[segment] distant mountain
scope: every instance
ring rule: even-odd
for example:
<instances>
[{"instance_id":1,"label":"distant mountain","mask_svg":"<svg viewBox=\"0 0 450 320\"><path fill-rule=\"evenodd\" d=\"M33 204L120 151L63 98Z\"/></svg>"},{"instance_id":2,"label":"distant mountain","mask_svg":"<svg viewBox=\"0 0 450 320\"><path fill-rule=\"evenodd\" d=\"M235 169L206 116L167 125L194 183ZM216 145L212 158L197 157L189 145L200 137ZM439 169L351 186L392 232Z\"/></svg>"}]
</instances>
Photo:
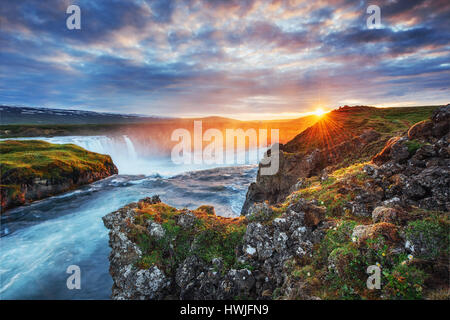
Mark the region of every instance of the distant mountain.
<instances>
[{"instance_id":1,"label":"distant mountain","mask_svg":"<svg viewBox=\"0 0 450 320\"><path fill-rule=\"evenodd\" d=\"M6 106L0 105L0 125L33 125L40 124L44 125L81 124L115 124L136 123L149 122L161 119L160 117L136 115L134 114L123 114L105 113L80 110L73 110L42 108L38 108L11 106Z\"/></svg>"},{"instance_id":2,"label":"distant mountain","mask_svg":"<svg viewBox=\"0 0 450 320\"><path fill-rule=\"evenodd\" d=\"M25 137L84 135L128 135L153 146L158 146L158 150L170 150L174 143L170 138L173 131L180 128L188 129L193 135L194 121L198 120L202 121L203 132L211 128L220 130L225 134L225 129L241 129L245 130L252 129L267 129L270 135L271 129L279 129L279 141L283 143L287 142L320 119L316 116L307 116L294 119L272 120L258 121L260 120L243 121L217 116L209 116L201 118L177 118L105 113L77 110L70 110L39 108L0 106L0 138Z\"/></svg>"}]
</instances>

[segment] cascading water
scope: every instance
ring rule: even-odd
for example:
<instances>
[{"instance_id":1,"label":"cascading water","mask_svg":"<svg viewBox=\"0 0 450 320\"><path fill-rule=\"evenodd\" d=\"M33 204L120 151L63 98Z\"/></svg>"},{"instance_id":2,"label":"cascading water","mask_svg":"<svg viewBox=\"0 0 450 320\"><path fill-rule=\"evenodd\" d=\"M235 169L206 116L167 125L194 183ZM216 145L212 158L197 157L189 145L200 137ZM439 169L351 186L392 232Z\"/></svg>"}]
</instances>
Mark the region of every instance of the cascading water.
<instances>
[{"instance_id":1,"label":"cascading water","mask_svg":"<svg viewBox=\"0 0 450 320\"><path fill-rule=\"evenodd\" d=\"M163 156L157 153L148 152L145 146L131 136L124 135L118 136L70 136L48 137L18 138L21 140L41 140L57 144L62 144L73 143L87 150L98 153L110 155L120 174L131 175L153 175L157 174L161 176L168 177L188 171L203 170L218 167L236 166L237 162L237 153L232 160L226 159L220 164L211 163L191 164L186 164L180 165L173 162L169 156ZM264 150L260 150L256 152L248 152L246 160L244 164L248 164L252 165L257 164L262 157ZM155 154L153 157L147 154Z\"/></svg>"},{"instance_id":2,"label":"cascading water","mask_svg":"<svg viewBox=\"0 0 450 320\"><path fill-rule=\"evenodd\" d=\"M132 142L128 136L123 136L124 139L127 146L127 150L129 155L132 160L136 160L137 158L137 154L134 146Z\"/></svg>"},{"instance_id":3,"label":"cascading water","mask_svg":"<svg viewBox=\"0 0 450 320\"><path fill-rule=\"evenodd\" d=\"M140 148L139 144L125 134L121 136L71 136L49 137L20 138L20 140L41 140L57 144L65 144L70 143L75 144L87 150L98 153L110 155L120 174L135 175L150 175L159 174L164 176L168 176L185 171L185 168L177 167L173 166L169 159L160 157L149 158L138 152Z\"/></svg>"},{"instance_id":4,"label":"cascading water","mask_svg":"<svg viewBox=\"0 0 450 320\"><path fill-rule=\"evenodd\" d=\"M131 202L156 194L161 196L162 201L179 208L193 209L204 204L214 205L217 214L227 216L239 216L249 183L255 178L257 166L219 168L201 171L190 172L194 169L205 169L205 166L181 165L174 165L169 158L152 158L146 157L141 145L128 136L69 136L46 138L27 138L43 140L53 143L72 143L94 152L110 155L119 170L119 175L84 186L77 190L32 203L6 212L0 218L0 299L108 299L111 293L112 280L108 273L109 261L108 233L101 219L105 215ZM78 265L81 270L81 290L69 290L66 285L66 281L69 276L66 272L69 265Z\"/></svg>"}]
</instances>

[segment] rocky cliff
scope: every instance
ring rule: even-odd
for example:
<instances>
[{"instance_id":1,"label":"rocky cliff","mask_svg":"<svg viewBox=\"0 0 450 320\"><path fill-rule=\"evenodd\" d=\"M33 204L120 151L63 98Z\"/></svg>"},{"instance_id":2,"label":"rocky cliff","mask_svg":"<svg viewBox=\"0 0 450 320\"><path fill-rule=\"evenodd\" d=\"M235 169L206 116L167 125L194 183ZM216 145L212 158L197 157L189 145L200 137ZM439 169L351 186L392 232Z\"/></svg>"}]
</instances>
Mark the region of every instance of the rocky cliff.
<instances>
[{"instance_id":1,"label":"rocky cliff","mask_svg":"<svg viewBox=\"0 0 450 320\"><path fill-rule=\"evenodd\" d=\"M395 135L406 131L410 125L420 120L426 119L432 112L433 108L402 108L382 109L362 106L358 107L342 107L323 116L321 120L311 127L305 130L287 143L279 146L279 169L276 175L261 175L261 170L258 170L256 181L250 185L242 211L244 215L253 203L264 201L274 204L284 200L295 187L299 180L320 174L358 162L369 160L375 154L382 149L388 139ZM260 168L264 165L260 164Z\"/></svg>"},{"instance_id":2,"label":"rocky cliff","mask_svg":"<svg viewBox=\"0 0 450 320\"><path fill-rule=\"evenodd\" d=\"M434 110L431 119L413 125L406 134L390 139L372 159L339 168L331 168L299 180L286 198L273 205L266 201L250 204L245 215L234 219L217 217L212 207L201 207L195 210L178 210L160 202L159 197L147 198L104 216L104 224L110 231L110 272L114 281L112 298L117 299L443 299L449 299L449 175L450 153L449 117L450 105ZM380 289L367 288L367 267L380 268ZM363 138L359 135L354 143L361 143Z\"/></svg>"},{"instance_id":3,"label":"rocky cliff","mask_svg":"<svg viewBox=\"0 0 450 320\"><path fill-rule=\"evenodd\" d=\"M289 211L269 225L265 225L275 217L269 208L261 208L270 215L265 216L254 210L255 215L248 218L224 218L216 216L212 207L203 206L195 210L178 210L160 202L159 197L155 196L126 206L105 216L103 220L105 225L110 231L110 273L113 278L112 299L269 299L276 288L283 285L285 280L284 263L290 259L311 254L313 245L321 239L328 224L324 223L319 225L324 216L324 209L312 204L296 205Z\"/></svg>"},{"instance_id":4,"label":"rocky cliff","mask_svg":"<svg viewBox=\"0 0 450 320\"><path fill-rule=\"evenodd\" d=\"M33 140L23 141L7 140L0 142L0 148L1 152L0 159L1 178L0 183L1 205L2 213L9 208L17 206L64 192L85 184L88 184L119 172L109 156L90 152L74 145L60 145L52 144L42 141Z\"/></svg>"}]
</instances>

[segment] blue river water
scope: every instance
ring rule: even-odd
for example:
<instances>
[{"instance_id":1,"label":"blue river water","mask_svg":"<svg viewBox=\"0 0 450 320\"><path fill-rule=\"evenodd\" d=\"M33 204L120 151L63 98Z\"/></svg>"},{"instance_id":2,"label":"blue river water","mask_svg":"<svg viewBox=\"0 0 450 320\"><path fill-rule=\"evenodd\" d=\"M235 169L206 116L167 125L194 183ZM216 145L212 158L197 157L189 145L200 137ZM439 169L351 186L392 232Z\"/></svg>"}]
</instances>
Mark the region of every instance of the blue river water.
<instances>
[{"instance_id":1,"label":"blue river water","mask_svg":"<svg viewBox=\"0 0 450 320\"><path fill-rule=\"evenodd\" d=\"M159 159L156 166L147 165L162 171L142 174L125 175L119 166L119 174L83 187L73 191L7 211L0 219L0 299L110 299L112 280L108 272L109 266L108 256L110 251L108 244L108 230L104 227L101 217L129 203L158 193L163 201L178 208L185 208L193 209L204 204L214 205L217 214L225 216L234 216L239 215L246 193L248 185L255 179L257 169L256 165L214 168L204 170L190 171L191 168L178 168L174 171L169 159L165 159L168 167L164 168L164 161ZM79 265L81 272L81 290L68 290L66 282L69 275L66 271L69 265ZM134 166L129 162L122 162L127 165Z\"/></svg>"}]
</instances>

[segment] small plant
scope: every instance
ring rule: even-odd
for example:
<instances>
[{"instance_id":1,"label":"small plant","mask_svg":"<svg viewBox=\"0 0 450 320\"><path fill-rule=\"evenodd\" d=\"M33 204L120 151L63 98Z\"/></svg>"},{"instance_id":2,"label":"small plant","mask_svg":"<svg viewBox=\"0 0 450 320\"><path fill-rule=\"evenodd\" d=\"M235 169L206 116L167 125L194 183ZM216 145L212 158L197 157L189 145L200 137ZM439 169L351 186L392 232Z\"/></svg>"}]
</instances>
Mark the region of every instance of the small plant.
<instances>
[{"instance_id":1,"label":"small plant","mask_svg":"<svg viewBox=\"0 0 450 320\"><path fill-rule=\"evenodd\" d=\"M410 154L414 154L419 148L421 148L424 144L416 140L410 140L405 143L407 147L408 151Z\"/></svg>"},{"instance_id":2,"label":"small plant","mask_svg":"<svg viewBox=\"0 0 450 320\"><path fill-rule=\"evenodd\" d=\"M436 219L428 219L424 220L417 220L409 223L405 231L406 237L412 247L419 257L427 259L435 259L442 253L448 253L449 235L449 228L447 223L440 222Z\"/></svg>"},{"instance_id":3,"label":"small plant","mask_svg":"<svg viewBox=\"0 0 450 320\"><path fill-rule=\"evenodd\" d=\"M392 298L403 299L421 299L423 294L423 286L426 279L426 274L421 270L413 266L410 266L406 264L399 264L393 269L391 273L387 274L387 283L384 289L385 294Z\"/></svg>"},{"instance_id":4,"label":"small plant","mask_svg":"<svg viewBox=\"0 0 450 320\"><path fill-rule=\"evenodd\" d=\"M223 218L215 215L212 207L203 206L194 211L178 210L163 203L147 204L140 202L138 212L135 218L135 225L131 225L130 237L134 238L144 255L137 265L142 268L148 268L152 265L156 265L170 275L174 274L177 268L188 256L195 255L209 264L215 258L221 258L225 271L236 265L236 259L235 248L241 244L246 228L243 218ZM160 238L151 237L145 229L148 221L153 221L161 225L165 234ZM189 228L184 228L175 222L184 214L190 214L193 220L193 225Z\"/></svg>"}]
</instances>

